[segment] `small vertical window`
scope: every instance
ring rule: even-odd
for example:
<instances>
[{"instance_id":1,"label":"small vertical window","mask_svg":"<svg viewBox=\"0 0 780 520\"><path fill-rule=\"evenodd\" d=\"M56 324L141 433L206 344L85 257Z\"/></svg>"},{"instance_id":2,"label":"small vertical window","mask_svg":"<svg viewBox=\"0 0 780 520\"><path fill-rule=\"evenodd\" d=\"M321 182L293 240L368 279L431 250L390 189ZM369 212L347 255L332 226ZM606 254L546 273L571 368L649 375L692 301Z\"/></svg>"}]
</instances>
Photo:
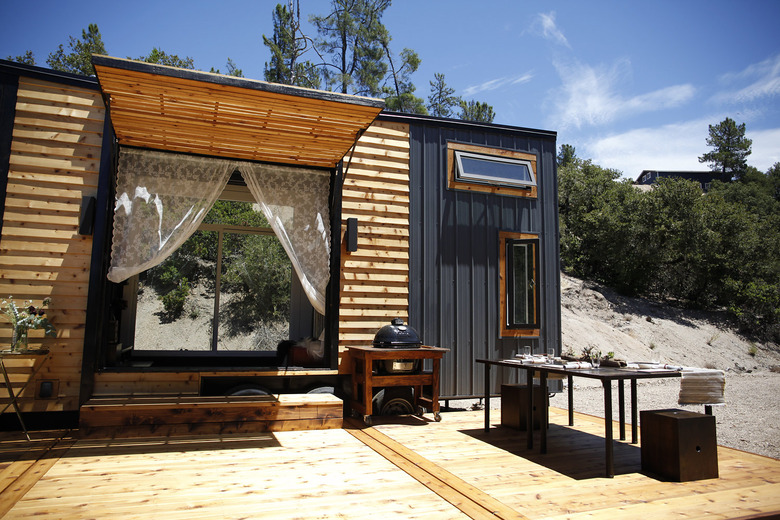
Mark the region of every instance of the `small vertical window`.
<instances>
[{"instance_id":1,"label":"small vertical window","mask_svg":"<svg viewBox=\"0 0 780 520\"><path fill-rule=\"evenodd\" d=\"M501 326L502 336L523 336L538 335L540 326L539 313L539 243L537 235L510 233L501 233L501 260L500 264L502 273L501 294Z\"/></svg>"}]
</instances>

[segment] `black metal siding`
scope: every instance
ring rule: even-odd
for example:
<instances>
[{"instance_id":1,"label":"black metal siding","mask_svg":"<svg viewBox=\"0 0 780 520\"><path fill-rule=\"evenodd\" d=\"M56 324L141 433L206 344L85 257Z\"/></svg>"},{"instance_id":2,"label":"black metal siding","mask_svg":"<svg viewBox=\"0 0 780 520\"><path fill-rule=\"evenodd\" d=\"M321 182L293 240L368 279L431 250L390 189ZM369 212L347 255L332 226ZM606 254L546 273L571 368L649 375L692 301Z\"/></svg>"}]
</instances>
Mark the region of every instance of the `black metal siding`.
<instances>
[{"instance_id":1,"label":"black metal siding","mask_svg":"<svg viewBox=\"0 0 780 520\"><path fill-rule=\"evenodd\" d=\"M483 369L473 361L478 358L500 358L512 356L524 345L531 345L535 352L542 352L551 344L560 354L560 305L557 190L555 165L556 143L554 133L470 125L444 125L436 121L418 121L410 127L410 324L418 330L424 343L450 348L442 363L441 394L444 398L480 396L484 392ZM537 339L499 338L499 230L540 234L541 337ZM533 153L538 157L538 199L459 191L447 189L447 141L454 141ZM517 371L492 370L496 378L492 385L497 392L501 383L515 381Z\"/></svg>"}]
</instances>

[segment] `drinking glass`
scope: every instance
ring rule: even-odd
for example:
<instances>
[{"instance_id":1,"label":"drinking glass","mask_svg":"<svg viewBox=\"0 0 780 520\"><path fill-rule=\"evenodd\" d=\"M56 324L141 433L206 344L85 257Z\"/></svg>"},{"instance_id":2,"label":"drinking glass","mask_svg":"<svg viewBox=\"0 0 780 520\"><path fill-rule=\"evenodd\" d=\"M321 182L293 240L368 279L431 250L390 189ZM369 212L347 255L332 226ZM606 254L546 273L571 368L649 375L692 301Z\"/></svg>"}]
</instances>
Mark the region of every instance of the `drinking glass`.
<instances>
[{"instance_id":1,"label":"drinking glass","mask_svg":"<svg viewBox=\"0 0 780 520\"><path fill-rule=\"evenodd\" d=\"M547 358L549 363L553 363L555 359L555 349L553 348L548 348L547 351Z\"/></svg>"},{"instance_id":2,"label":"drinking glass","mask_svg":"<svg viewBox=\"0 0 780 520\"><path fill-rule=\"evenodd\" d=\"M600 355L599 355L595 353L591 355L591 359L592 367L595 368L600 368Z\"/></svg>"},{"instance_id":3,"label":"drinking glass","mask_svg":"<svg viewBox=\"0 0 780 520\"><path fill-rule=\"evenodd\" d=\"M524 346L523 349L523 356L526 357L530 357L531 355L531 347L529 346Z\"/></svg>"}]
</instances>

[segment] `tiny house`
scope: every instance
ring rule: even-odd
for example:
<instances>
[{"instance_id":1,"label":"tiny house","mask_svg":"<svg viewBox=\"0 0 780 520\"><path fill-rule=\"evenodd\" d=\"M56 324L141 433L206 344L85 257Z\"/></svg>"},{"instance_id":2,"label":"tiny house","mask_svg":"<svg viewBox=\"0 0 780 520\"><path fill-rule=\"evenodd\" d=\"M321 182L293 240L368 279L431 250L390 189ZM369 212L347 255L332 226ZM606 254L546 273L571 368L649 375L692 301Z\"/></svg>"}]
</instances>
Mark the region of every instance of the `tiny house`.
<instances>
[{"instance_id":1,"label":"tiny house","mask_svg":"<svg viewBox=\"0 0 780 520\"><path fill-rule=\"evenodd\" d=\"M95 55L95 79L0 60L0 169L2 226L0 240L0 294L18 301L51 299L48 315L58 331L55 339L31 330L30 345L49 349L46 358L6 360L21 411L31 417L76 419L83 404L96 397L237 395L262 390L274 393L349 392L348 345L370 345L377 331L398 316L417 330L424 344L449 348L442 362L441 395L444 399L480 396L485 386L474 358L511 357L524 345L538 352L560 348L560 305L555 132L386 112L381 100L306 89ZM9 345L12 329L3 321L0 342ZM493 388L498 389L505 375L499 372Z\"/></svg>"}]
</instances>

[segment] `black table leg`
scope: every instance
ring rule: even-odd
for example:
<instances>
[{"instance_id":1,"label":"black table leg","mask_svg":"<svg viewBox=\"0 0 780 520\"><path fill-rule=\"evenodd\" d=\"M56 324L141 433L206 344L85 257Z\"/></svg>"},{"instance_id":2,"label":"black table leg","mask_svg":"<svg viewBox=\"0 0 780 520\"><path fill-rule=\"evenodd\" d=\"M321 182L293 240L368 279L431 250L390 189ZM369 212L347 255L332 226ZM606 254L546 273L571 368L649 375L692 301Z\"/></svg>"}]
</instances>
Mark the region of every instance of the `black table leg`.
<instances>
[{"instance_id":1,"label":"black table leg","mask_svg":"<svg viewBox=\"0 0 780 520\"><path fill-rule=\"evenodd\" d=\"M15 395L12 387L9 376L7 372L3 361L0 359L0 365L9 397L10 397L12 405L22 429L28 441L32 440L31 439L24 423L18 403L18 396L22 390L19 390ZM9 407L7 405L3 411Z\"/></svg>"},{"instance_id":2,"label":"black table leg","mask_svg":"<svg viewBox=\"0 0 780 520\"><path fill-rule=\"evenodd\" d=\"M574 426L573 396L573 375L567 375L568 389L568 422L569 426Z\"/></svg>"},{"instance_id":3,"label":"black table leg","mask_svg":"<svg viewBox=\"0 0 780 520\"><path fill-rule=\"evenodd\" d=\"M527 389L528 389L527 396L526 430L527 436L527 449L533 449L533 373L534 373L533 369L526 369Z\"/></svg>"},{"instance_id":4,"label":"black table leg","mask_svg":"<svg viewBox=\"0 0 780 520\"><path fill-rule=\"evenodd\" d=\"M637 407L637 379L631 379L631 411L632 433L632 439L631 443L635 445L638 441L638 422L637 418L638 414Z\"/></svg>"},{"instance_id":5,"label":"black table leg","mask_svg":"<svg viewBox=\"0 0 780 520\"><path fill-rule=\"evenodd\" d=\"M620 378L618 387L619 399L619 432L621 442L626 440L625 422L624 385L624 380Z\"/></svg>"},{"instance_id":6,"label":"black table leg","mask_svg":"<svg viewBox=\"0 0 780 520\"><path fill-rule=\"evenodd\" d=\"M485 418L485 423L484 427L487 434L490 428L490 387L491 389L490 380L491 365L485 362L485 375L484 373L485 381L484 386L485 396L484 400L485 412L484 410Z\"/></svg>"},{"instance_id":7,"label":"black table leg","mask_svg":"<svg viewBox=\"0 0 780 520\"><path fill-rule=\"evenodd\" d=\"M610 478L614 477L613 443L612 416L612 400L611 381L606 379L602 381L604 392L605 414L605 441L606 463L606 476Z\"/></svg>"},{"instance_id":8,"label":"black table leg","mask_svg":"<svg viewBox=\"0 0 780 520\"><path fill-rule=\"evenodd\" d=\"M541 433L540 446L540 452L543 454L547 453L547 432L549 421L549 407L547 401L547 372L541 369L540 374L540 392L542 392L543 400L542 398L544 410L540 410L541 414L540 435Z\"/></svg>"}]
</instances>

